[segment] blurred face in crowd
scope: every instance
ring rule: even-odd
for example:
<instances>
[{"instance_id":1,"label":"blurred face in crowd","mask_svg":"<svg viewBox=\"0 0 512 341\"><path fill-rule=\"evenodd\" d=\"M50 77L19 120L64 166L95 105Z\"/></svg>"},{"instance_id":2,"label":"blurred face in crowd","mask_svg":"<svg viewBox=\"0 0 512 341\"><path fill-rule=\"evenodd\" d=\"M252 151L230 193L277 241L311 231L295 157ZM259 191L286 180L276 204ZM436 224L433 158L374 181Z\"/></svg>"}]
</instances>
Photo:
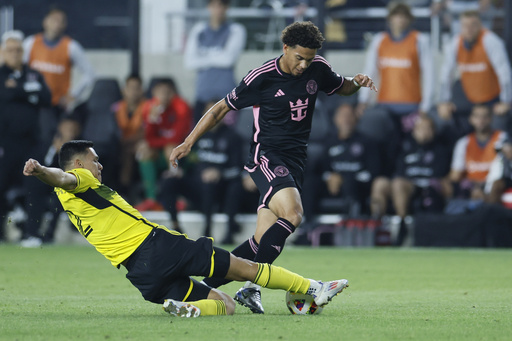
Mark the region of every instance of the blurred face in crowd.
<instances>
[{"instance_id":1,"label":"blurred face in crowd","mask_svg":"<svg viewBox=\"0 0 512 341\"><path fill-rule=\"evenodd\" d=\"M490 108L485 106L475 106L473 109L469 119L471 124L477 133L485 133L491 131L492 113Z\"/></svg>"},{"instance_id":2,"label":"blurred face in crowd","mask_svg":"<svg viewBox=\"0 0 512 341\"><path fill-rule=\"evenodd\" d=\"M389 16L388 20L390 29L393 34L400 34L407 30L410 26L411 22L410 18L404 13L397 13L390 16Z\"/></svg>"},{"instance_id":3,"label":"blurred face in crowd","mask_svg":"<svg viewBox=\"0 0 512 341\"><path fill-rule=\"evenodd\" d=\"M461 16L460 24L461 26L460 33L464 41L472 43L475 42L479 35L482 27L480 19L476 16Z\"/></svg>"},{"instance_id":4,"label":"blurred face in crowd","mask_svg":"<svg viewBox=\"0 0 512 341\"><path fill-rule=\"evenodd\" d=\"M283 55L279 61L281 69L285 72L294 76L301 76L304 71L310 66L313 60L316 55L317 50L315 49L305 48L299 45L294 46L296 47L291 47L285 44L283 47Z\"/></svg>"},{"instance_id":5,"label":"blurred face in crowd","mask_svg":"<svg viewBox=\"0 0 512 341\"><path fill-rule=\"evenodd\" d=\"M334 119L334 123L338 131L338 136L341 138L346 138L350 137L355 130L357 124L357 120L355 112L353 108L350 104L343 104L338 107L335 113Z\"/></svg>"},{"instance_id":6,"label":"blurred face in crowd","mask_svg":"<svg viewBox=\"0 0 512 341\"><path fill-rule=\"evenodd\" d=\"M229 7L221 2L223 1L217 0L211 0L208 5L208 9L210 13L210 17L213 25L215 26L219 25L225 21L226 19L226 13L228 8Z\"/></svg>"},{"instance_id":7,"label":"blurred face in crowd","mask_svg":"<svg viewBox=\"0 0 512 341\"><path fill-rule=\"evenodd\" d=\"M417 143L421 145L427 144L433 140L435 135L435 131L434 124L432 120L428 118L420 117L415 123L412 134Z\"/></svg>"},{"instance_id":8,"label":"blurred face in crowd","mask_svg":"<svg viewBox=\"0 0 512 341\"><path fill-rule=\"evenodd\" d=\"M502 152L503 154L508 160L512 160L512 142L510 141L503 143Z\"/></svg>"},{"instance_id":9,"label":"blurred face in crowd","mask_svg":"<svg viewBox=\"0 0 512 341\"><path fill-rule=\"evenodd\" d=\"M2 45L2 54L5 64L9 67L13 69L20 69L23 64L23 51L22 42L15 39L9 39Z\"/></svg>"},{"instance_id":10,"label":"blurred face in crowd","mask_svg":"<svg viewBox=\"0 0 512 341\"><path fill-rule=\"evenodd\" d=\"M143 90L141 82L138 79L134 78L130 78L132 79L128 79L123 90L123 96L126 102L133 104L139 103L143 96Z\"/></svg>"},{"instance_id":11,"label":"blurred face in crowd","mask_svg":"<svg viewBox=\"0 0 512 341\"><path fill-rule=\"evenodd\" d=\"M152 93L153 97L157 99L160 105L167 107L167 106L174 95L174 93L171 87L167 84L163 83L160 83L155 85L152 91Z\"/></svg>"},{"instance_id":12,"label":"blurred face in crowd","mask_svg":"<svg viewBox=\"0 0 512 341\"><path fill-rule=\"evenodd\" d=\"M59 11L52 11L44 18L43 23L43 27L44 33L46 38L50 40L54 40L61 36L65 30L67 26L67 22L66 13Z\"/></svg>"}]
</instances>

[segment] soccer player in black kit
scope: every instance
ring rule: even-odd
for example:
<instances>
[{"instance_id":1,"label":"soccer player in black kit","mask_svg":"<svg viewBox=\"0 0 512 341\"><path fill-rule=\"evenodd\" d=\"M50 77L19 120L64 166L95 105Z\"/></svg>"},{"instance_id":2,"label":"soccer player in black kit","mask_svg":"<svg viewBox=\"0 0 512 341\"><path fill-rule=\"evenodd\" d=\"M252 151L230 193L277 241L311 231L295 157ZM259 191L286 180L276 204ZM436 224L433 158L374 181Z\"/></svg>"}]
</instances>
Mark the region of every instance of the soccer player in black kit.
<instances>
[{"instance_id":1,"label":"soccer player in black kit","mask_svg":"<svg viewBox=\"0 0 512 341\"><path fill-rule=\"evenodd\" d=\"M352 78L343 77L335 72L324 58L315 54L325 40L318 28L312 22L294 22L282 31L283 54L250 71L235 89L210 109L201 119L183 143L173 150L170 157L171 164L176 168L178 160L188 155L193 145L203 134L214 126L231 110L238 110L252 105L254 114L253 136L250 147L250 155L244 167L250 174L260 191L260 203L258 210L255 235L233 250L233 254L249 260L272 263L282 252L286 239L302 221L303 211L300 194L307 155L307 146L311 128L312 117L318 92L322 91L328 94L353 95L361 86L377 91L372 79L366 75L358 74ZM236 293L235 299L255 313L264 313L259 287L248 283ZM226 279L210 278L203 282L214 288L227 283Z\"/></svg>"}]
</instances>

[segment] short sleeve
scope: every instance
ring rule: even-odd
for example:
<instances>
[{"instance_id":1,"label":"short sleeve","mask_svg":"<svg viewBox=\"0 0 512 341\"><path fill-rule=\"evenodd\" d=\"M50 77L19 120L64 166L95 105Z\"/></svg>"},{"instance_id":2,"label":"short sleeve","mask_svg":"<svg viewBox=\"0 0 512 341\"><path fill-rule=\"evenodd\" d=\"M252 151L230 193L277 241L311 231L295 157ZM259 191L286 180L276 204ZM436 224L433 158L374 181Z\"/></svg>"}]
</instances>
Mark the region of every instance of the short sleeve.
<instances>
[{"instance_id":1,"label":"short sleeve","mask_svg":"<svg viewBox=\"0 0 512 341\"><path fill-rule=\"evenodd\" d=\"M252 71L239 83L239 85L235 88L225 97L225 101L228 106L233 110L239 110L246 107L253 106L259 104L260 100L259 84L261 83L260 79L262 76L255 79L248 79L249 75Z\"/></svg>"},{"instance_id":2,"label":"short sleeve","mask_svg":"<svg viewBox=\"0 0 512 341\"><path fill-rule=\"evenodd\" d=\"M92 174L89 170L81 168L77 168L66 172L72 174L76 177L77 181L77 185L75 189L68 191L68 192L73 194L78 193L82 193L86 191L92 187L99 187L100 183Z\"/></svg>"},{"instance_id":3,"label":"short sleeve","mask_svg":"<svg viewBox=\"0 0 512 341\"><path fill-rule=\"evenodd\" d=\"M331 66L326 59L320 56L316 56L313 61L318 64L318 70L319 74L317 78L319 85L319 89L329 95L333 94L340 89L344 82L344 78L333 70Z\"/></svg>"}]
</instances>

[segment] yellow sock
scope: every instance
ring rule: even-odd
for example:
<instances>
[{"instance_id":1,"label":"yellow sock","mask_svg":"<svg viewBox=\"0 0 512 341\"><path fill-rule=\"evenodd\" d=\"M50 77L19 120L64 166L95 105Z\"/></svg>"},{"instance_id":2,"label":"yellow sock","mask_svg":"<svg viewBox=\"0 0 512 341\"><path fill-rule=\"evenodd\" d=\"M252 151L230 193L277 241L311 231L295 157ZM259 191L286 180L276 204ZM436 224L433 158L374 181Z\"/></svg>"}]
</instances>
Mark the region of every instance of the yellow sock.
<instances>
[{"instance_id":1,"label":"yellow sock","mask_svg":"<svg viewBox=\"0 0 512 341\"><path fill-rule=\"evenodd\" d=\"M185 302L195 306L200 309L200 316L217 315L226 315L226 307L225 302L221 300L203 299L204 300Z\"/></svg>"},{"instance_id":2,"label":"yellow sock","mask_svg":"<svg viewBox=\"0 0 512 341\"><path fill-rule=\"evenodd\" d=\"M254 283L266 288L275 289L282 289L288 291L306 294L310 286L310 280L281 267L275 266L268 264L258 264L258 272L254 281Z\"/></svg>"}]
</instances>

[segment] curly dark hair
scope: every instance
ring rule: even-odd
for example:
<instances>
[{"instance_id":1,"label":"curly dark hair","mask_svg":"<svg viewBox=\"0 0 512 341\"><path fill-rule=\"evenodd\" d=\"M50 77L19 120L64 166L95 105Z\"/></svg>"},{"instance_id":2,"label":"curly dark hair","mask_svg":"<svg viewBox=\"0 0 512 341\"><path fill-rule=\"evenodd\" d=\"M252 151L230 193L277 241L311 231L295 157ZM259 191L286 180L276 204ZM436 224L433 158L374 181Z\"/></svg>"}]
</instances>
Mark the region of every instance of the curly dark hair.
<instances>
[{"instance_id":1,"label":"curly dark hair","mask_svg":"<svg viewBox=\"0 0 512 341\"><path fill-rule=\"evenodd\" d=\"M305 48L314 49L319 49L322 47L322 43L325 39L319 29L313 23L309 21L303 22L295 22L286 27L283 31L281 37L281 41L285 44L291 47L298 45Z\"/></svg>"}]
</instances>

